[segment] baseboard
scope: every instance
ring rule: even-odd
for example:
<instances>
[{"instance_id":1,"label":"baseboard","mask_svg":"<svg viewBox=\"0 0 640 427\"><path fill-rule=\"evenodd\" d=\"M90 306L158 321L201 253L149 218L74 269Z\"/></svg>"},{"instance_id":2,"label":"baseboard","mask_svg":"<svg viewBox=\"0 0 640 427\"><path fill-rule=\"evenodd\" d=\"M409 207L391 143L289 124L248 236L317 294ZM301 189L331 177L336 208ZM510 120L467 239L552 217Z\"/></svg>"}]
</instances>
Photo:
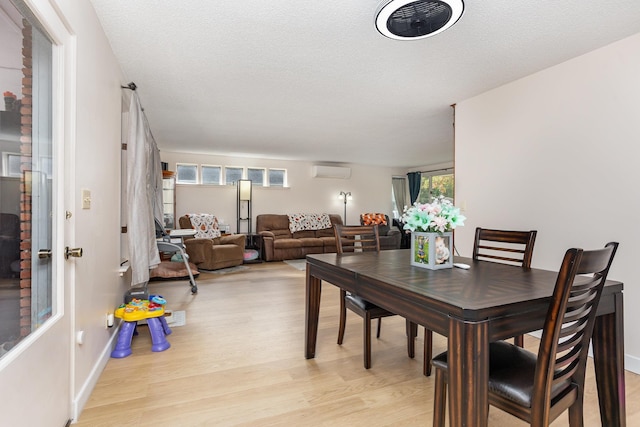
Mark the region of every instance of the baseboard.
<instances>
[{"instance_id":1,"label":"baseboard","mask_svg":"<svg viewBox=\"0 0 640 427\"><path fill-rule=\"evenodd\" d=\"M625 370L638 374L640 374L640 358L626 354L625 355Z\"/></svg>"},{"instance_id":2,"label":"baseboard","mask_svg":"<svg viewBox=\"0 0 640 427\"><path fill-rule=\"evenodd\" d=\"M111 353L114 343L118 336L118 327L111 336L96 363L91 371L89 376L73 399L72 404L72 415L74 422L78 420L80 415L99 379L111 356Z\"/></svg>"},{"instance_id":3,"label":"baseboard","mask_svg":"<svg viewBox=\"0 0 640 427\"><path fill-rule=\"evenodd\" d=\"M626 354L625 353L624 362L625 370L638 374L640 374L640 358ZM528 334L534 336L539 339L541 338L541 331L535 331ZM589 352L589 356L593 358L592 350L590 347Z\"/></svg>"}]
</instances>

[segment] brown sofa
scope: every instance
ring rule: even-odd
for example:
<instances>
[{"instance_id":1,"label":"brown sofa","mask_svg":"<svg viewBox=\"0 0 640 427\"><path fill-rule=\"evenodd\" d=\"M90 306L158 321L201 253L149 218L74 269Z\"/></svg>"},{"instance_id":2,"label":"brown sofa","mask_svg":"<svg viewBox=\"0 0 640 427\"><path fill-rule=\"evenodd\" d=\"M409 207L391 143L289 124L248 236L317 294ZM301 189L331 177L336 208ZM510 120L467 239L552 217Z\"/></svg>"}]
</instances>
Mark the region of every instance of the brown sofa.
<instances>
[{"instance_id":1,"label":"brown sofa","mask_svg":"<svg viewBox=\"0 0 640 427\"><path fill-rule=\"evenodd\" d=\"M289 217L285 214L263 214L256 217L256 232L260 235L262 256L265 261L278 261L304 258L308 254L333 253L337 252L333 227L319 230L307 230L291 233L289 226ZM331 224L343 224L340 215L329 214Z\"/></svg>"},{"instance_id":2,"label":"brown sofa","mask_svg":"<svg viewBox=\"0 0 640 427\"><path fill-rule=\"evenodd\" d=\"M198 270L213 270L241 265L244 261L244 252L246 240L246 235L242 234L236 234L232 235L224 235L212 239L208 238L185 238L184 241L186 251L189 257L189 261L197 266ZM181 229L189 229L193 228L190 220L187 216L183 216L178 219Z\"/></svg>"}]
</instances>

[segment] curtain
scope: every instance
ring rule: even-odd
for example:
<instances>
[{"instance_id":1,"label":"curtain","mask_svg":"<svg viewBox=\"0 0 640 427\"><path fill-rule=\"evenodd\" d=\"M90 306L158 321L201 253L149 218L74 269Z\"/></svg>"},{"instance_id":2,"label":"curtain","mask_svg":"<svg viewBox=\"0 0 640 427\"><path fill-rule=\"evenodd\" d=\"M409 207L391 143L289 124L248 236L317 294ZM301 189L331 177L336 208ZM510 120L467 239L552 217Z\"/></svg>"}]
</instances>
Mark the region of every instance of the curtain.
<instances>
[{"instance_id":1,"label":"curtain","mask_svg":"<svg viewBox=\"0 0 640 427\"><path fill-rule=\"evenodd\" d=\"M149 269L156 266L161 262L156 242L154 218L158 219L162 222L162 178L159 151L152 135L136 92L132 90L130 102L128 122L129 126L126 136L127 152L127 227L129 254L129 260L132 272L131 286L145 285L149 279Z\"/></svg>"},{"instance_id":2,"label":"curtain","mask_svg":"<svg viewBox=\"0 0 640 427\"><path fill-rule=\"evenodd\" d=\"M401 216L407 204L406 201L406 179L402 177L392 177L392 188L397 210L399 215Z\"/></svg>"},{"instance_id":3,"label":"curtain","mask_svg":"<svg viewBox=\"0 0 640 427\"><path fill-rule=\"evenodd\" d=\"M407 173L409 188L410 200L411 206L415 203L418 197L420 191L421 183L421 172L411 172Z\"/></svg>"}]
</instances>

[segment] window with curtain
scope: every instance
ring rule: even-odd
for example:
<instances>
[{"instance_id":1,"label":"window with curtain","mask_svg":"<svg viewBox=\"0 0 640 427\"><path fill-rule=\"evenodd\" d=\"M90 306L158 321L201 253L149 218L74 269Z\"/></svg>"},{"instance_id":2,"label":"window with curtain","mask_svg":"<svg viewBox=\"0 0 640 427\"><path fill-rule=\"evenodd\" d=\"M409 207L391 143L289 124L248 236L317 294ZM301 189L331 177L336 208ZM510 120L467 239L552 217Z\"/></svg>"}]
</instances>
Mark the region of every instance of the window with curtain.
<instances>
[{"instance_id":1,"label":"window with curtain","mask_svg":"<svg viewBox=\"0 0 640 427\"><path fill-rule=\"evenodd\" d=\"M428 172L423 172L421 176L421 183L420 192L417 201L420 203L426 203L430 202L432 198L436 197L443 196L451 200L454 198L454 176L451 169L450 170L438 171L430 173Z\"/></svg>"}]
</instances>

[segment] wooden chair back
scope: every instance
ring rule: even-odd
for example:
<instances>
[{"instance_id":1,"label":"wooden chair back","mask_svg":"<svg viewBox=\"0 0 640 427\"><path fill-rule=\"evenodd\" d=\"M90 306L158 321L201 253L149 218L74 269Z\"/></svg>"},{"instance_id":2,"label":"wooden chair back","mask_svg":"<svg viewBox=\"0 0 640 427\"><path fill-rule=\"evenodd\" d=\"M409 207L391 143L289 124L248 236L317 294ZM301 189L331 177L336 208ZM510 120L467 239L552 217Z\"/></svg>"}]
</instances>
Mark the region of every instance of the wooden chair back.
<instances>
[{"instance_id":1,"label":"wooden chair back","mask_svg":"<svg viewBox=\"0 0 640 427\"><path fill-rule=\"evenodd\" d=\"M521 266L525 268L530 268L537 231L513 231L486 229L478 227L476 230L472 257L474 261L482 260L489 261L496 261Z\"/></svg>"},{"instance_id":2,"label":"wooden chair back","mask_svg":"<svg viewBox=\"0 0 640 427\"><path fill-rule=\"evenodd\" d=\"M380 241L378 227L377 225L359 226L348 226L335 224L334 229L337 253L341 254L345 252L354 252L375 251L380 252Z\"/></svg>"},{"instance_id":3,"label":"wooden chair back","mask_svg":"<svg viewBox=\"0 0 640 427\"><path fill-rule=\"evenodd\" d=\"M531 412L532 425L547 425L562 411L569 407L584 387L586 363L598 305L607 276L618 246L618 242L610 242L603 249L586 251L579 249L569 249L566 253L557 277L555 288L544 326L537 361L532 400L532 408L537 408ZM553 392L564 388L565 390L557 394Z\"/></svg>"}]
</instances>

